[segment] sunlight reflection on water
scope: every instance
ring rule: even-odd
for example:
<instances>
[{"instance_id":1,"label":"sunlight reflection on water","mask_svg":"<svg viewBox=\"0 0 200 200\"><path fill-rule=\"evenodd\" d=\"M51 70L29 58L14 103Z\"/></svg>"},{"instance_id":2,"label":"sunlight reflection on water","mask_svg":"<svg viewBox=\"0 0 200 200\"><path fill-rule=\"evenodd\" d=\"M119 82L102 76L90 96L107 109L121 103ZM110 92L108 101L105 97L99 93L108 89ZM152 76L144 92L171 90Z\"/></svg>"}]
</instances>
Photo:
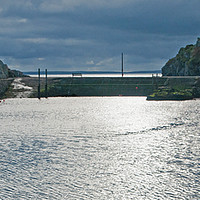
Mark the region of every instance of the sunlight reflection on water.
<instances>
[{"instance_id":1,"label":"sunlight reflection on water","mask_svg":"<svg viewBox=\"0 0 200 200\"><path fill-rule=\"evenodd\" d=\"M199 172L200 165L199 152L199 111L200 105L198 100L178 102L148 102L142 97L81 97L77 98L52 98L39 100L35 99L8 99L4 104L0 104L0 165L1 169L0 176L0 199L140 199L200 199Z\"/></svg>"}]
</instances>

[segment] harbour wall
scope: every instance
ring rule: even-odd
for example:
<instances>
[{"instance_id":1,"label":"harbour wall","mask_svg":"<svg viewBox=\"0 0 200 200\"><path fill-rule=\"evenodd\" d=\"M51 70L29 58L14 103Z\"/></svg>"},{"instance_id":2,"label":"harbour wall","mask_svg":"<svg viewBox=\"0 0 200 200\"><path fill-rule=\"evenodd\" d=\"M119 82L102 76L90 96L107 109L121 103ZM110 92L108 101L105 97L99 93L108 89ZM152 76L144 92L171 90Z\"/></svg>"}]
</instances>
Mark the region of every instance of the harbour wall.
<instances>
[{"instance_id":1,"label":"harbour wall","mask_svg":"<svg viewBox=\"0 0 200 200\"><path fill-rule=\"evenodd\" d=\"M48 78L48 96L105 96L146 96L152 93L154 89L161 86L165 84L166 79L159 77L67 77L65 78ZM45 87L41 87L41 96L45 96L44 88Z\"/></svg>"},{"instance_id":2,"label":"harbour wall","mask_svg":"<svg viewBox=\"0 0 200 200\"><path fill-rule=\"evenodd\" d=\"M158 88L166 87L180 90L181 89L192 89L199 78L200 77L159 77L153 76L155 77L58 77L48 77L48 97L65 96L147 96L152 93ZM31 97L38 97L38 77L22 77L21 80L22 84L33 88L32 92ZM13 89L11 85L10 85L13 79L5 79L7 80L0 79L0 98L9 98L14 96L10 95L4 93L9 90L12 95ZM44 77L41 77L40 83L41 93L41 97L45 97L45 87L46 81Z\"/></svg>"}]
</instances>

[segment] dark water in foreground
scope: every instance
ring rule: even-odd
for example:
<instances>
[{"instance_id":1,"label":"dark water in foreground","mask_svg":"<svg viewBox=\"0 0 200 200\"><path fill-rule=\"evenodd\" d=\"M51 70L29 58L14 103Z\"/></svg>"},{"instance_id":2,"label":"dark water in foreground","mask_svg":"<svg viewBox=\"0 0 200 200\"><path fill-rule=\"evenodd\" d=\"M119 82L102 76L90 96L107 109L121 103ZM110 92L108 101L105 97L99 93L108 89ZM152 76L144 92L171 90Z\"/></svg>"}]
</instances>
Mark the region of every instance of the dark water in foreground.
<instances>
[{"instance_id":1,"label":"dark water in foreground","mask_svg":"<svg viewBox=\"0 0 200 200\"><path fill-rule=\"evenodd\" d=\"M27 99L10 99L0 105L0 199L101 199L153 199L200 199L200 100L177 102L148 102L142 97L100 97L84 98L51 98L47 100Z\"/></svg>"}]
</instances>

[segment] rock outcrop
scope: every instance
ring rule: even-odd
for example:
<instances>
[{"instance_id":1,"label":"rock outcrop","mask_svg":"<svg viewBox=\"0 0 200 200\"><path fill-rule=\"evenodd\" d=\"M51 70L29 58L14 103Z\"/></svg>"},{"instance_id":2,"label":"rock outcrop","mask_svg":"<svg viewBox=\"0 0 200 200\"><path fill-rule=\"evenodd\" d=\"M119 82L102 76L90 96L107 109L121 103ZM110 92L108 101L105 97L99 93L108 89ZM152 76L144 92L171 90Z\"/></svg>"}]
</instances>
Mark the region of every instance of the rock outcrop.
<instances>
[{"instance_id":1,"label":"rock outcrop","mask_svg":"<svg viewBox=\"0 0 200 200\"><path fill-rule=\"evenodd\" d=\"M13 80L13 78L18 77L22 77L26 76L21 72L16 70L13 70L9 69L7 65L5 64L0 60L0 98L4 97L6 92L10 86Z\"/></svg>"},{"instance_id":2,"label":"rock outcrop","mask_svg":"<svg viewBox=\"0 0 200 200\"><path fill-rule=\"evenodd\" d=\"M24 77L25 75L21 72L17 70L13 70L9 69L7 65L5 64L0 60L0 79L12 78L17 77Z\"/></svg>"},{"instance_id":3,"label":"rock outcrop","mask_svg":"<svg viewBox=\"0 0 200 200\"><path fill-rule=\"evenodd\" d=\"M181 48L176 56L168 61L162 69L162 75L165 76L200 76L200 39L199 37L195 45L188 45L184 48Z\"/></svg>"},{"instance_id":4,"label":"rock outcrop","mask_svg":"<svg viewBox=\"0 0 200 200\"><path fill-rule=\"evenodd\" d=\"M9 69L7 65L5 64L0 60L0 79L4 79L9 77Z\"/></svg>"}]
</instances>

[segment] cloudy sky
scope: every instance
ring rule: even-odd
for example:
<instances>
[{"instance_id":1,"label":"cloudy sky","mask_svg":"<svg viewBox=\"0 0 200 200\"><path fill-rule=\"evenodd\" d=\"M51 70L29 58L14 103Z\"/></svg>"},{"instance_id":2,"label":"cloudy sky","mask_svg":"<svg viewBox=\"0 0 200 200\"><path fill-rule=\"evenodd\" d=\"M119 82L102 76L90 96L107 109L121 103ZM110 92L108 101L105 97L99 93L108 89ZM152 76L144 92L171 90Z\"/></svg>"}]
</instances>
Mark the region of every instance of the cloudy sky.
<instances>
[{"instance_id":1,"label":"cloudy sky","mask_svg":"<svg viewBox=\"0 0 200 200\"><path fill-rule=\"evenodd\" d=\"M125 67L125 71L155 70L160 69L166 62L170 58L176 55L180 47L183 47L188 44L194 44L200 35L200 0L99 0L0 0L0 59L12 69L18 69L22 71L34 71L38 68L52 70L85 70L120 71L121 62L121 53L124 52Z\"/></svg>"}]
</instances>

